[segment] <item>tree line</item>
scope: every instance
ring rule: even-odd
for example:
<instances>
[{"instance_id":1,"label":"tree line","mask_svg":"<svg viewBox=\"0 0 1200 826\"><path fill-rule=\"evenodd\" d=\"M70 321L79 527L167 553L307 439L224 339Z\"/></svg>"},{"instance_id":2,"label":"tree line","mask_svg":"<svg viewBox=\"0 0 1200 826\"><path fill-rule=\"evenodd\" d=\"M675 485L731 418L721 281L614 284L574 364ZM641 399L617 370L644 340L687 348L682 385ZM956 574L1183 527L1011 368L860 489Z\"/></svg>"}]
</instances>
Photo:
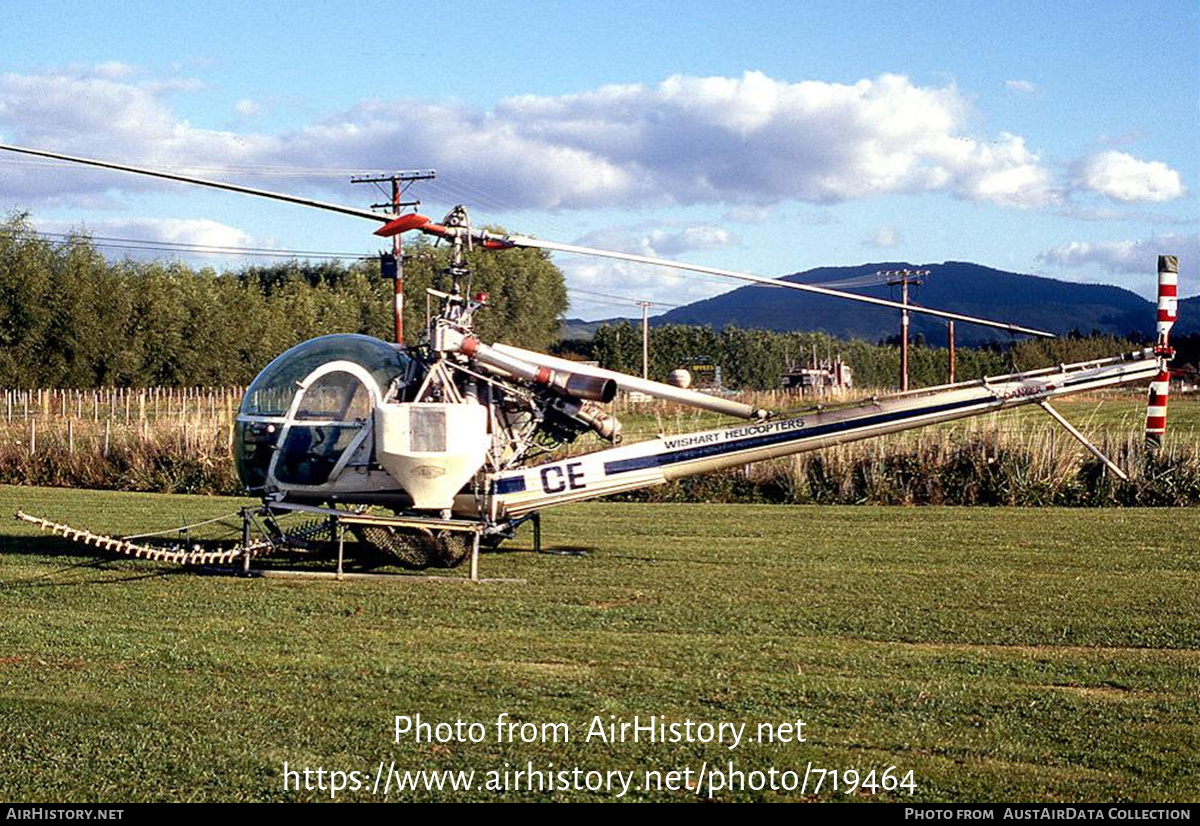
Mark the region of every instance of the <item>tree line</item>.
<instances>
[{"instance_id":1,"label":"tree line","mask_svg":"<svg viewBox=\"0 0 1200 826\"><path fill-rule=\"evenodd\" d=\"M873 343L862 340L841 340L819 332L777 332L729 327L719 331L700 326L668 325L651 328L649 378L665 382L669 371L699 361L722 367L722 383L730 388L764 390L780 388L781 376L789 366L808 367L814 357L819 361L840 357L852 368L856 387L892 388L899 385L901 351L898 343ZM1125 338L1095 333L1088 335L1074 333L1054 339L1019 340L1008 344L976 348L955 348L955 380L961 381L1110 356L1145 345ZM589 355L608 369L642 375L642 328L624 322L600 327L589 346L578 348L579 355ZM918 339L909 348L910 387L935 386L949 381L949 348L931 347Z\"/></svg>"},{"instance_id":2,"label":"tree line","mask_svg":"<svg viewBox=\"0 0 1200 826\"><path fill-rule=\"evenodd\" d=\"M293 261L222 272L174 261L107 260L85 234L54 242L37 235L25 214L14 214L0 224L0 387L186 386L247 384L273 358L297 343L326 333L357 332L388 340L393 337L392 282L381 277L378 260L316 263ZM500 253L471 251L472 293L488 292L488 306L475 315L481 339L599 361L603 367L641 375L641 328L626 322L602 326L590 342L558 342L561 318L569 305L563 275L542 250L509 250ZM843 341L821 333L782 333L751 329L666 325L651 330L650 377L662 381L672 369L698 362L721 366L725 387L763 390L777 388L787 365L806 366L811 358L842 357L852 368L857 386L887 388L899 385L900 349L896 342ZM1004 345L956 349L956 379L963 380L1112 355L1146 343L1107 335L1074 333L1057 339L1017 340ZM447 252L422 241L412 245L405 262L406 338L414 345L425 326L426 288L440 286ZM910 349L909 383L916 388L948 381L948 349L928 346L918 337ZM1175 364L1196 363L1200 335L1174 341L1181 354Z\"/></svg>"},{"instance_id":3,"label":"tree line","mask_svg":"<svg viewBox=\"0 0 1200 826\"><path fill-rule=\"evenodd\" d=\"M23 213L0 222L0 386L19 387L172 386L246 384L277 355L297 343L326 333L362 333L391 341L394 334L392 282L381 277L378 261L312 263L295 261L223 272L174 261L106 260L86 234L73 235L60 242L39 237ZM556 341L567 298L562 274L543 251L513 249L502 254L472 251L472 291L489 293L488 307L476 314L477 327L485 340L501 339L528 348L546 349ZM417 242L405 262L406 338L414 344L425 326L426 288L440 284L447 251Z\"/></svg>"}]
</instances>

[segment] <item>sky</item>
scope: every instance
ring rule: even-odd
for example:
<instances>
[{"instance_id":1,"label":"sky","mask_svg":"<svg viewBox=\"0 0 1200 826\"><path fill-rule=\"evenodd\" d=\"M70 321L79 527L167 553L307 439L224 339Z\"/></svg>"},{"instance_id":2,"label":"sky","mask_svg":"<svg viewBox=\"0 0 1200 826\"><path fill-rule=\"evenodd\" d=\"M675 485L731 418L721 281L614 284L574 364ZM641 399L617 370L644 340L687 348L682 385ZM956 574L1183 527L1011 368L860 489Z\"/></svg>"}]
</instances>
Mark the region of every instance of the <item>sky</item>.
<instances>
[{"instance_id":1,"label":"sky","mask_svg":"<svg viewBox=\"0 0 1200 826\"><path fill-rule=\"evenodd\" d=\"M438 178L412 186L423 213L439 219L453 204L467 204L474 222L542 238L775 276L815 267L886 261L930 265L953 259L1076 281L1116 284L1152 297L1156 253L1181 255L1181 294L1196 294L1200 275L1197 211L1200 102L1200 8L1193 0L1018 2L660 2L334 3L307 0L192 3L8 0L0 5L0 142L165 169L366 208L381 198L370 186L349 184L351 175L434 168ZM382 248L371 221L0 152L0 213L27 212L40 232L89 232L112 255L141 255L130 241L154 243L160 255L218 268L272 261L267 252L370 256ZM740 286L720 279L638 265L556 254L570 287L571 315L591 319L640 313L634 301L653 301L655 313Z\"/></svg>"}]
</instances>

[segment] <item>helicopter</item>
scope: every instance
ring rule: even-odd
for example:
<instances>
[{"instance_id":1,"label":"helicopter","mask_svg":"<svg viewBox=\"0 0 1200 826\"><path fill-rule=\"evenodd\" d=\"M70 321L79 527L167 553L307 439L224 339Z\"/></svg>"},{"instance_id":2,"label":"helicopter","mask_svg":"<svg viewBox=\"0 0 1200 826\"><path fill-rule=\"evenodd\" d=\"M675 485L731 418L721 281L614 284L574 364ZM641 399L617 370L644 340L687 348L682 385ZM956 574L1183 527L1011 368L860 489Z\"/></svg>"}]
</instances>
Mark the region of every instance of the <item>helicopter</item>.
<instances>
[{"instance_id":1,"label":"helicopter","mask_svg":"<svg viewBox=\"0 0 1200 826\"><path fill-rule=\"evenodd\" d=\"M1126 474L1052 407L1052 399L1118 385L1150 381L1146 423L1148 445L1158 444L1165 429L1171 350L1169 335L1176 318L1178 257L1159 256L1156 340L1153 346L1101 359L924 388L829 409L774 411L688 388L685 381L662 383L478 338L472 322L488 297L471 293L467 251L523 248L600 257L712 275L778 288L806 291L900 310L976 324L1029 336L1054 337L1050 331L737 271L491 231L473 226L466 207L456 206L439 223L417 212L378 212L182 174L1 144L3 150L267 198L377 222L376 236L397 240L405 233L419 233L449 245L448 290L428 290L437 307L418 345L406 346L400 333L401 291L397 276L397 343L358 334L328 334L302 343L277 356L249 385L236 418L232 449L240 481L262 506L243 510L242 543L217 551L159 547L94 534L19 512L18 517L50 531L118 553L188 564L231 563L282 548L312 549L319 533L336 540L340 576L347 528L363 546L404 568L454 568L469 559L475 579L480 547L496 547L532 519L549 507L627 492L695 475L1026 405L1038 405L1122 479ZM624 444L620 423L606 407L621 392L634 392L742 420L713 429ZM553 452L589 432L606 447L561 459ZM314 519L300 530L282 527L280 516L305 513ZM256 525L264 538L251 538Z\"/></svg>"}]
</instances>

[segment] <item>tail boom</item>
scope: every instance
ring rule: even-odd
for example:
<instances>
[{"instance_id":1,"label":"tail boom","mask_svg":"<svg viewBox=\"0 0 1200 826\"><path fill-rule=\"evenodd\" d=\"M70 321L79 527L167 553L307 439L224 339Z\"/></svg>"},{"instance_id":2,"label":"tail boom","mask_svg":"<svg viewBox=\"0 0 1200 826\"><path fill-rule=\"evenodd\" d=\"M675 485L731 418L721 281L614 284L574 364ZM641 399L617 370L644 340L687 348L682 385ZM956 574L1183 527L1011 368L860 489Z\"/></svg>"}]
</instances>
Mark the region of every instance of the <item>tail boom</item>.
<instances>
[{"instance_id":1,"label":"tail boom","mask_svg":"<svg viewBox=\"0 0 1200 826\"><path fill-rule=\"evenodd\" d=\"M664 437L549 463L515 472L507 471L493 475L492 488L499 511L513 518L552 505L584 500L661 484L674 479L1006 409L1115 385L1145 381L1158 375L1159 361L1152 348L1118 357L974 381L885 398L837 410L819 411L767 422L741 424L708 431Z\"/></svg>"}]
</instances>

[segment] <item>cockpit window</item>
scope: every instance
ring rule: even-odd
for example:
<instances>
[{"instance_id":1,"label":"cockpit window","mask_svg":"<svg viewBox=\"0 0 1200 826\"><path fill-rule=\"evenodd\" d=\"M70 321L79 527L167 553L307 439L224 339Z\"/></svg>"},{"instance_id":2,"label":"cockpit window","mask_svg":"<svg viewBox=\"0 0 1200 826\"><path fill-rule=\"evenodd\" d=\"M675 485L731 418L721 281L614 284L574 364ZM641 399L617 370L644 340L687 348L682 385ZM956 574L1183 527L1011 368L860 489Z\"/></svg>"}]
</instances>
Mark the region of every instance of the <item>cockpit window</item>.
<instances>
[{"instance_id":1,"label":"cockpit window","mask_svg":"<svg viewBox=\"0 0 1200 826\"><path fill-rule=\"evenodd\" d=\"M386 393L394 380L405 375L410 366L410 358L399 347L368 336L351 334L335 334L313 339L290 349L271 362L259 375L246 391L241 410L242 415L267 416L282 416L286 414L302 381L321 365L334 361L348 361L359 365L372 375L381 391ZM342 399L352 405L359 404L355 399Z\"/></svg>"},{"instance_id":2,"label":"cockpit window","mask_svg":"<svg viewBox=\"0 0 1200 826\"><path fill-rule=\"evenodd\" d=\"M366 426L371 408L371 393L360 378L350 373L336 369L318 377L305 389L287 429L274 470L276 478L282 483L301 485L322 485L329 480L346 450L350 448L359 432Z\"/></svg>"},{"instance_id":3,"label":"cockpit window","mask_svg":"<svg viewBox=\"0 0 1200 826\"><path fill-rule=\"evenodd\" d=\"M401 348L370 336L348 334L322 336L293 347L272 361L249 386L242 404L235 435L234 452L239 476L248 489L259 490L268 484L273 465L275 478L284 484L321 485L329 481L340 460L370 426L371 409L377 393L381 399L397 384L411 381L418 364ZM302 398L297 399L301 384L317 371ZM345 368L320 369L333 362L346 362ZM296 405L290 423L286 418Z\"/></svg>"},{"instance_id":4,"label":"cockpit window","mask_svg":"<svg viewBox=\"0 0 1200 826\"><path fill-rule=\"evenodd\" d=\"M370 394L365 385L356 377L348 373L338 371L327 374L316 380L306 391L294 418L298 420L330 420L341 422L364 420L370 413Z\"/></svg>"},{"instance_id":5,"label":"cockpit window","mask_svg":"<svg viewBox=\"0 0 1200 826\"><path fill-rule=\"evenodd\" d=\"M275 476L281 483L301 485L320 485L327 482L342 455L350 447L363 425L333 425L309 426L297 422L290 428L275 467Z\"/></svg>"}]
</instances>

